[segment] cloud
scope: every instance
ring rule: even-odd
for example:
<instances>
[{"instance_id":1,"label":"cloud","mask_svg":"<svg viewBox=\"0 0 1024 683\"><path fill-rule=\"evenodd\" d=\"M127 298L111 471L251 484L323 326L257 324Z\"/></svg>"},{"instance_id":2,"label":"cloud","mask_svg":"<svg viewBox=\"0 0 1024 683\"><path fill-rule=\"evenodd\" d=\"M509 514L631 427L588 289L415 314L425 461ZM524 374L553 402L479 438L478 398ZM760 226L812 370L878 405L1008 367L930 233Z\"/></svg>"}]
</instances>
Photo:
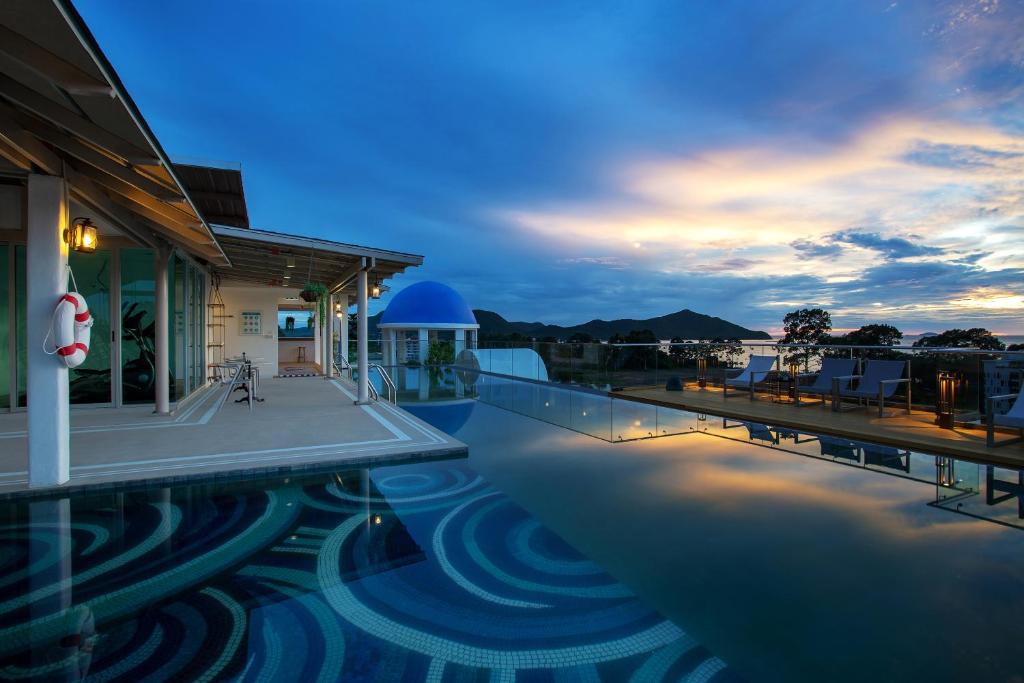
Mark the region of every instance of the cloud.
<instances>
[{"instance_id":1,"label":"cloud","mask_svg":"<svg viewBox=\"0 0 1024 683\"><path fill-rule=\"evenodd\" d=\"M879 232L867 232L854 229L835 233L829 236L834 242L847 243L855 246L880 252L886 257L894 259L901 259L914 257L938 255L944 253L944 249L920 245L900 237L883 237Z\"/></svg>"}]
</instances>

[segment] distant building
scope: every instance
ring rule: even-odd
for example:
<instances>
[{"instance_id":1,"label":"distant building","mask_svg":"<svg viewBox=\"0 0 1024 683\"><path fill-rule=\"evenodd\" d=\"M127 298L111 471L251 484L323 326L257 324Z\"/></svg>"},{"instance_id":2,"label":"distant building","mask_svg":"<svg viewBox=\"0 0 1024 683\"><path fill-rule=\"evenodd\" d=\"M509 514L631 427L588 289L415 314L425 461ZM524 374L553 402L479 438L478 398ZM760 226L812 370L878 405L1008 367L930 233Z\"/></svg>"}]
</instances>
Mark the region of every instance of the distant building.
<instances>
[{"instance_id":1,"label":"distant building","mask_svg":"<svg viewBox=\"0 0 1024 683\"><path fill-rule=\"evenodd\" d=\"M1011 353L1006 354L1000 359L983 361L983 397L1020 393L1022 386L1022 378L1024 378L1024 353Z\"/></svg>"}]
</instances>

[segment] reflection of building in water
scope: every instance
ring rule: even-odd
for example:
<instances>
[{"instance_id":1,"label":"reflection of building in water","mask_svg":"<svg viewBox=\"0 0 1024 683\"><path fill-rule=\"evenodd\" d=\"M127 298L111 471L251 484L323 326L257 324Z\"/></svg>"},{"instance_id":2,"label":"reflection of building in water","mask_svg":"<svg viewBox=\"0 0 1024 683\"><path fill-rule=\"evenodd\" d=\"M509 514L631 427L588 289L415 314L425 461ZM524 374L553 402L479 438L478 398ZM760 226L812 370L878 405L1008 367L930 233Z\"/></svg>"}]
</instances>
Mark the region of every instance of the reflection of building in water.
<instances>
[{"instance_id":1,"label":"reflection of building in water","mask_svg":"<svg viewBox=\"0 0 1024 683\"><path fill-rule=\"evenodd\" d=\"M465 424L472 412L478 395L476 383L479 374L451 368L410 366L395 368L394 380L398 391L398 399L403 408L449 435L453 435Z\"/></svg>"}]
</instances>

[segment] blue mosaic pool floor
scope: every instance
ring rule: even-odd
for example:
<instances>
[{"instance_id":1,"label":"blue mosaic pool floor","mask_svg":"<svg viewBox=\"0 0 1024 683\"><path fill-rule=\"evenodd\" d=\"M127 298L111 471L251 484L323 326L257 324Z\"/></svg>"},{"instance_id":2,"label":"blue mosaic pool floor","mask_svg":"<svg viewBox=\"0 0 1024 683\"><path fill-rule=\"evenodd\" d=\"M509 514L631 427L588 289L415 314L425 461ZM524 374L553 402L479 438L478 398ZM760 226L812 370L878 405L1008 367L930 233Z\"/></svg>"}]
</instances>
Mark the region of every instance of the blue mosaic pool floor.
<instances>
[{"instance_id":1,"label":"blue mosaic pool floor","mask_svg":"<svg viewBox=\"0 0 1024 683\"><path fill-rule=\"evenodd\" d=\"M726 664L661 616L459 460L346 472L326 477L280 480L271 485L193 486L100 497L41 501L8 507L0 531L0 677L11 680L470 681L736 681Z\"/></svg>"}]
</instances>

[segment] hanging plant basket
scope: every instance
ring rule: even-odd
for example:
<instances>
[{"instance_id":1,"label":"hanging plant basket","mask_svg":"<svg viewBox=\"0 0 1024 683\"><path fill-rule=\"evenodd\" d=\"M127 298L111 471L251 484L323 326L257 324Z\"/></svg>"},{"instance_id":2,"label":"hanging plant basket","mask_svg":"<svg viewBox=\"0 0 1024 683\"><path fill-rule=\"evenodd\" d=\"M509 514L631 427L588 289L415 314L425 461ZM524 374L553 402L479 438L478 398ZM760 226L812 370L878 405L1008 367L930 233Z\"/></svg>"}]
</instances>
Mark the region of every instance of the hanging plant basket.
<instances>
[{"instance_id":1,"label":"hanging plant basket","mask_svg":"<svg viewBox=\"0 0 1024 683\"><path fill-rule=\"evenodd\" d=\"M321 283L307 283L299 295L304 301L311 303L317 302L319 300L327 294L326 288Z\"/></svg>"}]
</instances>

